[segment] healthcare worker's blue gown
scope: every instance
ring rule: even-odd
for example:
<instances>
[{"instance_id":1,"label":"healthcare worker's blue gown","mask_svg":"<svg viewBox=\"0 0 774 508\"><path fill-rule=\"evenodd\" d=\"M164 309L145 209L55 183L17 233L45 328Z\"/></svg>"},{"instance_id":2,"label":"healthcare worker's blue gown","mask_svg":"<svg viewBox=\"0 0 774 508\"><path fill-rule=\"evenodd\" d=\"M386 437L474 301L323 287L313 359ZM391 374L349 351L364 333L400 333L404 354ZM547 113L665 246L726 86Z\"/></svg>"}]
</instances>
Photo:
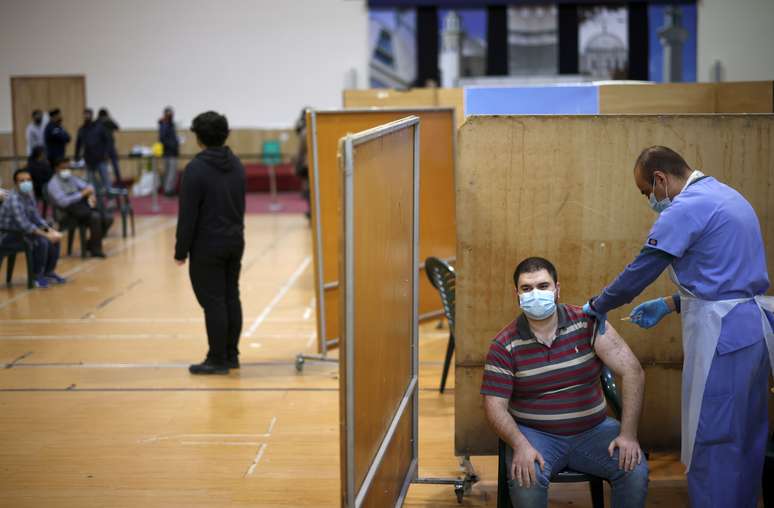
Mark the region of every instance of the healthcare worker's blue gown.
<instances>
[{"instance_id":1,"label":"healthcare worker's blue gown","mask_svg":"<svg viewBox=\"0 0 774 508\"><path fill-rule=\"evenodd\" d=\"M752 207L738 192L710 177L702 177L690 183L659 216L652 228L642 253L592 304L596 311L604 312L630 301L659 275L665 266L659 263L671 264L680 286L699 299L712 302L741 299L722 319L715 351L708 353L712 358L701 404L697 432L688 474L689 494L692 507L755 507L760 490L768 429L767 393L770 368L761 309L753 297L764 294L769 288L765 250L757 217ZM768 313L766 317L774 327L774 316ZM690 351L686 351L686 365L690 360Z\"/></svg>"}]
</instances>

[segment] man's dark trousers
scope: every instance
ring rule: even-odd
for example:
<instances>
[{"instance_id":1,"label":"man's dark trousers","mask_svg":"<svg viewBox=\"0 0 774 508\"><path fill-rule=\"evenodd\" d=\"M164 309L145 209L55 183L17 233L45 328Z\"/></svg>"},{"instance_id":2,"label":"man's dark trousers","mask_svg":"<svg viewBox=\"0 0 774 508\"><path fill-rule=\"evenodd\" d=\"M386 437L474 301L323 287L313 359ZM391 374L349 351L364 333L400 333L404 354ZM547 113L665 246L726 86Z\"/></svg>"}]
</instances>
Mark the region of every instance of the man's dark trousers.
<instances>
[{"instance_id":1,"label":"man's dark trousers","mask_svg":"<svg viewBox=\"0 0 774 508\"><path fill-rule=\"evenodd\" d=\"M239 352L238 345L242 327L242 311L239 290L239 278L244 245L236 246L224 246L217 249L212 248L191 250L190 257L189 273L195 296L204 310L209 349L207 360L211 363L223 365L228 361L237 361Z\"/></svg>"},{"instance_id":2,"label":"man's dark trousers","mask_svg":"<svg viewBox=\"0 0 774 508\"><path fill-rule=\"evenodd\" d=\"M88 226L89 230L89 234L88 249L93 252L102 252L103 225L101 213L97 210L92 208L83 200L70 205L65 209L66 213L72 217L80 224Z\"/></svg>"}]
</instances>

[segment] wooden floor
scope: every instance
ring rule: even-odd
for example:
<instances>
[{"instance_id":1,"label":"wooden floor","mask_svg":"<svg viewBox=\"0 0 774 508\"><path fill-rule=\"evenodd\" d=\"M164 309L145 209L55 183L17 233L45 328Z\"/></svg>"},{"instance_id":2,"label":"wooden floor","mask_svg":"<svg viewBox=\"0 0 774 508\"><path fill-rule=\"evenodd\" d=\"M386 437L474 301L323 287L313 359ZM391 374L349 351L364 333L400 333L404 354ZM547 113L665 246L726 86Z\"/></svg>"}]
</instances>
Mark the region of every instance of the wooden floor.
<instances>
[{"instance_id":1,"label":"wooden floor","mask_svg":"<svg viewBox=\"0 0 774 508\"><path fill-rule=\"evenodd\" d=\"M108 260L61 259L59 272L71 279L65 286L33 291L25 290L23 262L17 264L14 288L0 288L0 364L0 434L0 506L132 507L209 506L338 506L339 500L338 385L336 364L307 363L301 375L294 370L295 354L315 351L310 233L301 215L255 215L247 218L247 243L241 283L245 320L241 348L242 369L227 376L190 377L186 365L202 359L207 349L203 318L188 283L187 270L172 263L175 219L168 217L139 218L136 237L126 240L113 236L106 241ZM436 392L448 333L429 322L421 327L420 476L455 477L461 475L453 451L453 372L445 395ZM686 485L674 455L653 454L649 506L686 506ZM495 506L496 458L474 457L473 462L482 479L465 499L463 506ZM409 491L407 506L458 506L451 487L415 485ZM558 485L551 488L551 506L590 507L588 492L583 485Z\"/></svg>"}]
</instances>

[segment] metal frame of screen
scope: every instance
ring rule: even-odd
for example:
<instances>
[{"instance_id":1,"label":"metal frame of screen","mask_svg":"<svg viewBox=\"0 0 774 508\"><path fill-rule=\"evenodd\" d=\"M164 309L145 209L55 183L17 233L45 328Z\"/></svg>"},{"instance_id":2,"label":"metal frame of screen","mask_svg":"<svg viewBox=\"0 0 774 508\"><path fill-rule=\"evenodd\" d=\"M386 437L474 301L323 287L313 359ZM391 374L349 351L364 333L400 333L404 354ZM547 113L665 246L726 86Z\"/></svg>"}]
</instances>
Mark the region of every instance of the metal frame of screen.
<instances>
[{"instance_id":1,"label":"metal frame of screen","mask_svg":"<svg viewBox=\"0 0 774 508\"><path fill-rule=\"evenodd\" d=\"M344 258L345 280L345 293L344 297L345 315L344 340L346 344L346 420L348 427L346 445L347 463L346 474L347 506L360 507L382 462L401 419L408 407L412 404L412 457L410 465L395 506L401 506L411 483L416 479L418 467L418 336L419 214L419 117L412 116L354 135L347 136L344 141L344 179L343 202L345 246ZM354 397L354 354L355 348L354 327L354 188L353 181L354 177L353 154L356 146L376 138L414 126L413 143L413 208L412 257L413 261L412 280L413 299L411 345L409 349L411 356L411 378L379 448L360 487L355 485L354 449L354 431L355 404Z\"/></svg>"}]
</instances>

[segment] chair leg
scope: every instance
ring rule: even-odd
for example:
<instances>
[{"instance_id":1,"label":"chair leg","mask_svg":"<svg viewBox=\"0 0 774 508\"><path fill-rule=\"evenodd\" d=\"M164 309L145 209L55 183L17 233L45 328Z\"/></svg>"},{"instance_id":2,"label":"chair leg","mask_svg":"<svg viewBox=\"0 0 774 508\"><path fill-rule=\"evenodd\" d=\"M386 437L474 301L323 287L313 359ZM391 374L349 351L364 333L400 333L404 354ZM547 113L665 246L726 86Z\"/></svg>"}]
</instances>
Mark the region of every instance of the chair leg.
<instances>
[{"instance_id":1,"label":"chair leg","mask_svg":"<svg viewBox=\"0 0 774 508\"><path fill-rule=\"evenodd\" d=\"M67 255L70 256L72 255L72 247L74 240L74 228L72 227L68 227L67 230Z\"/></svg>"},{"instance_id":2,"label":"chair leg","mask_svg":"<svg viewBox=\"0 0 774 508\"><path fill-rule=\"evenodd\" d=\"M134 238L135 234L135 225L133 209L130 206L129 211L129 212L131 227L131 233Z\"/></svg>"},{"instance_id":3,"label":"chair leg","mask_svg":"<svg viewBox=\"0 0 774 508\"><path fill-rule=\"evenodd\" d=\"M594 479L589 482L590 489L593 508L604 508L604 490L603 481L600 479Z\"/></svg>"},{"instance_id":4,"label":"chair leg","mask_svg":"<svg viewBox=\"0 0 774 508\"><path fill-rule=\"evenodd\" d=\"M79 225L78 228L80 243L81 254L81 258L87 258L87 228L83 225Z\"/></svg>"},{"instance_id":5,"label":"chair leg","mask_svg":"<svg viewBox=\"0 0 774 508\"><path fill-rule=\"evenodd\" d=\"M8 254L8 262L6 276L6 284L11 287L12 282L14 267L16 259L16 254Z\"/></svg>"},{"instance_id":6,"label":"chair leg","mask_svg":"<svg viewBox=\"0 0 774 508\"><path fill-rule=\"evenodd\" d=\"M440 388L440 393L444 393L447 378L455 346L455 342L454 335L450 332L442 374Z\"/></svg>"},{"instance_id":7,"label":"chair leg","mask_svg":"<svg viewBox=\"0 0 774 508\"><path fill-rule=\"evenodd\" d=\"M33 248L31 245L27 245L25 251L26 260L27 268L27 289L34 289L34 284L35 274L33 268L33 258L34 260Z\"/></svg>"},{"instance_id":8,"label":"chair leg","mask_svg":"<svg viewBox=\"0 0 774 508\"><path fill-rule=\"evenodd\" d=\"M500 438L498 446L498 469L497 492L497 508L511 508L511 503L508 485L508 465L506 462L506 444Z\"/></svg>"}]
</instances>

